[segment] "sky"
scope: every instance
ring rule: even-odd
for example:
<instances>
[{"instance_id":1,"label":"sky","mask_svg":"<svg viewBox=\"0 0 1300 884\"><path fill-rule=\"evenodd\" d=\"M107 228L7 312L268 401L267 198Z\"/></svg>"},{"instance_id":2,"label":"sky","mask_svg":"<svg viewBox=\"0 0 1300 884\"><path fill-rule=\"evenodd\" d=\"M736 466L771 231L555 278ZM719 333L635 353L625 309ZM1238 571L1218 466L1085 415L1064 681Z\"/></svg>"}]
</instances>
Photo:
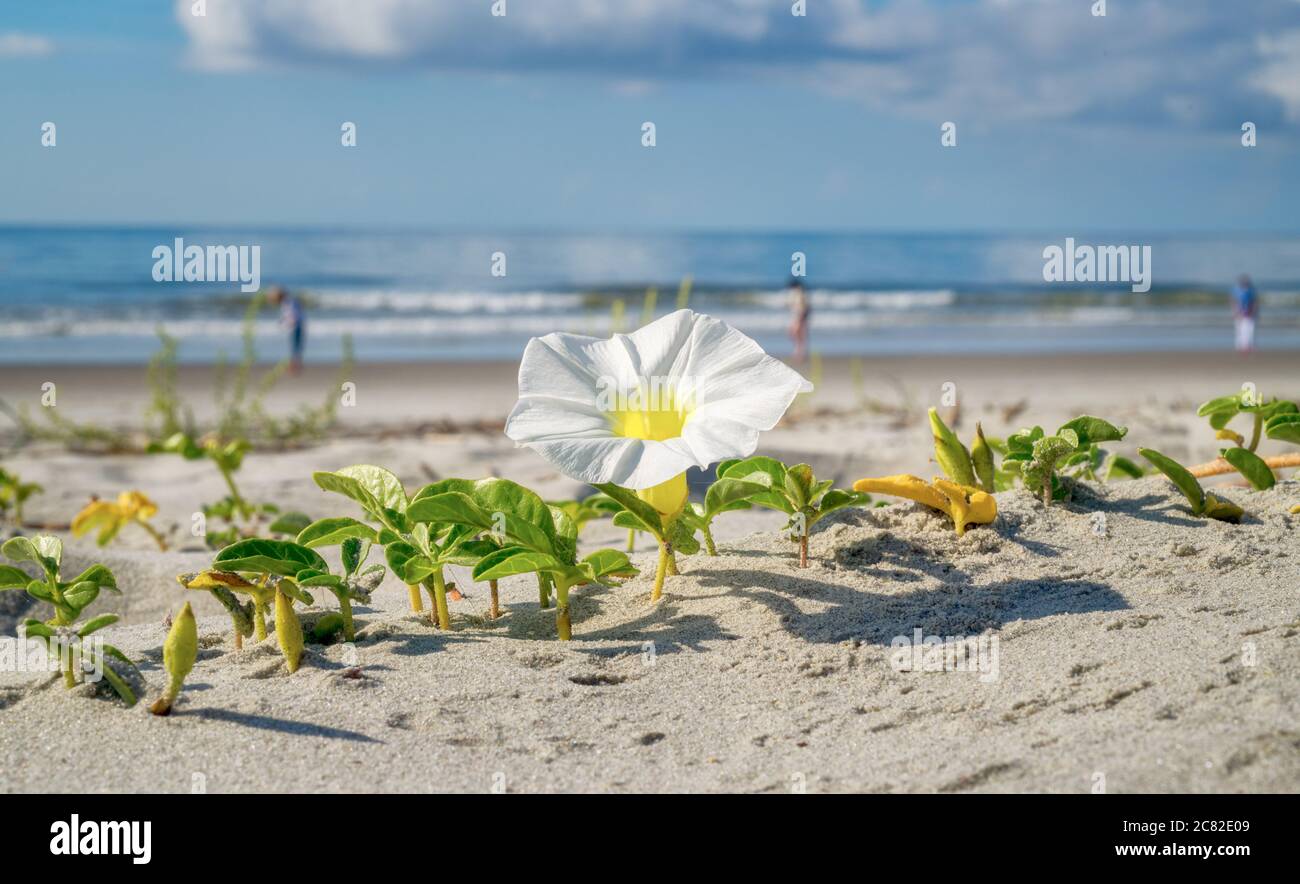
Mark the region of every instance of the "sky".
<instances>
[{"instance_id":1,"label":"sky","mask_svg":"<svg viewBox=\"0 0 1300 884\"><path fill-rule=\"evenodd\" d=\"M799 17L788 0L505 0L505 16L493 16L494 0L11 0L0 6L0 224L183 224L413 228L458 231L752 230L1297 232L1300 225L1300 1L1290 0L1110 0L1099 17L1094 0L810 0ZM343 123L356 124L357 146L341 145ZM1256 126L1257 147L1242 146L1242 123ZM44 122L56 124L56 147L41 145ZM941 144L941 126L955 123L956 147ZM642 145L645 122L655 123L655 147Z\"/></svg>"}]
</instances>

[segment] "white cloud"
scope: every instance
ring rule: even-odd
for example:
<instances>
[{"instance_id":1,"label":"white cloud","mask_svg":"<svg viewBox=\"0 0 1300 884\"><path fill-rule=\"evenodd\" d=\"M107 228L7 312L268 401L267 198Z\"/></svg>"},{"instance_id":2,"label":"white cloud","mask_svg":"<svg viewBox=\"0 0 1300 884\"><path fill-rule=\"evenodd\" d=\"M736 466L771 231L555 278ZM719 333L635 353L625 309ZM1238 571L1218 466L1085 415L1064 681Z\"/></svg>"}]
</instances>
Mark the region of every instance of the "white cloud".
<instances>
[{"instance_id":1,"label":"white cloud","mask_svg":"<svg viewBox=\"0 0 1300 884\"><path fill-rule=\"evenodd\" d=\"M51 54L54 50L54 43L43 36L13 32L0 32L0 58L42 57Z\"/></svg>"},{"instance_id":2,"label":"white cloud","mask_svg":"<svg viewBox=\"0 0 1300 884\"><path fill-rule=\"evenodd\" d=\"M786 0L509 0L506 17L491 16L492 0L227 0L208 4L206 17L191 16L189 0L176 0L177 17L190 38L193 63L214 70L297 65L411 68L501 74L582 73L638 88L667 79L746 76L800 81L893 112L917 116L956 115L989 119L1092 119L1181 126L1211 126L1242 118L1300 121L1300 39L1300 4L1261 0L1135 0L1111 4L1106 17L1092 17L1089 4L1042 0L809 0L807 17L794 17Z\"/></svg>"}]
</instances>

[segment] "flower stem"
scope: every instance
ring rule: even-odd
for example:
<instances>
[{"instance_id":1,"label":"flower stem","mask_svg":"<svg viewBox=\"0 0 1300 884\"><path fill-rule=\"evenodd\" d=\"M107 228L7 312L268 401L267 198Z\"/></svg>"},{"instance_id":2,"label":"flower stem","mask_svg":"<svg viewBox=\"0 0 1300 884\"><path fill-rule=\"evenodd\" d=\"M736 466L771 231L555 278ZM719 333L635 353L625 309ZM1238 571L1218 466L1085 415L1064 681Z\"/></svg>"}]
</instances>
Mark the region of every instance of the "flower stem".
<instances>
[{"instance_id":1,"label":"flower stem","mask_svg":"<svg viewBox=\"0 0 1300 884\"><path fill-rule=\"evenodd\" d=\"M445 581L442 569L438 568L433 574L434 586L434 595L437 623L439 629L450 630L450 618L447 603L447 594Z\"/></svg>"},{"instance_id":2,"label":"flower stem","mask_svg":"<svg viewBox=\"0 0 1300 884\"><path fill-rule=\"evenodd\" d=\"M669 576L677 576L679 573L675 553L670 546L669 550L666 575Z\"/></svg>"},{"instance_id":3,"label":"flower stem","mask_svg":"<svg viewBox=\"0 0 1300 884\"><path fill-rule=\"evenodd\" d=\"M267 631L265 617L267 605L267 599L260 594L254 596L254 641L259 643L263 641L267 638Z\"/></svg>"},{"instance_id":4,"label":"flower stem","mask_svg":"<svg viewBox=\"0 0 1300 884\"><path fill-rule=\"evenodd\" d=\"M346 641L350 642L354 640L354 625L353 614L349 598L342 595L339 599L340 612L343 619L343 631Z\"/></svg>"},{"instance_id":5,"label":"flower stem","mask_svg":"<svg viewBox=\"0 0 1300 884\"><path fill-rule=\"evenodd\" d=\"M547 577L543 573L539 572L537 578L539 589L539 598L540 608L545 609L549 608L550 604L550 595Z\"/></svg>"},{"instance_id":6,"label":"flower stem","mask_svg":"<svg viewBox=\"0 0 1300 884\"><path fill-rule=\"evenodd\" d=\"M1249 450L1253 453L1256 449L1260 441L1260 437L1264 422L1262 413L1257 412L1254 416L1254 422L1252 436L1249 447Z\"/></svg>"},{"instance_id":7,"label":"flower stem","mask_svg":"<svg viewBox=\"0 0 1300 884\"><path fill-rule=\"evenodd\" d=\"M667 573L668 564L672 555L671 544L667 542L662 542L660 548L657 569L651 597L652 602L658 601L661 597L664 580Z\"/></svg>"},{"instance_id":8,"label":"flower stem","mask_svg":"<svg viewBox=\"0 0 1300 884\"><path fill-rule=\"evenodd\" d=\"M556 618L558 638L563 641L571 640L572 635L568 596L569 585L562 579L558 579L555 584L557 597Z\"/></svg>"},{"instance_id":9,"label":"flower stem","mask_svg":"<svg viewBox=\"0 0 1300 884\"><path fill-rule=\"evenodd\" d=\"M716 557L718 554L710 527L706 524L703 528L703 533L706 545L707 555Z\"/></svg>"},{"instance_id":10,"label":"flower stem","mask_svg":"<svg viewBox=\"0 0 1300 884\"><path fill-rule=\"evenodd\" d=\"M153 539L161 551L167 551L167 545L165 540L161 534L152 526L142 520L137 520L138 522Z\"/></svg>"},{"instance_id":11,"label":"flower stem","mask_svg":"<svg viewBox=\"0 0 1300 884\"><path fill-rule=\"evenodd\" d=\"M408 590L411 609L413 613L423 613L423 604L419 584L408 584Z\"/></svg>"},{"instance_id":12,"label":"flower stem","mask_svg":"<svg viewBox=\"0 0 1300 884\"><path fill-rule=\"evenodd\" d=\"M490 596L490 607L489 618L495 620L500 616L499 603L498 581L495 579L489 580Z\"/></svg>"},{"instance_id":13,"label":"flower stem","mask_svg":"<svg viewBox=\"0 0 1300 884\"><path fill-rule=\"evenodd\" d=\"M628 529L627 538L626 550L629 554L634 551L636 535L635 529Z\"/></svg>"},{"instance_id":14,"label":"flower stem","mask_svg":"<svg viewBox=\"0 0 1300 884\"><path fill-rule=\"evenodd\" d=\"M800 538L800 559L799 568L808 568L808 554L809 538L806 528Z\"/></svg>"}]
</instances>

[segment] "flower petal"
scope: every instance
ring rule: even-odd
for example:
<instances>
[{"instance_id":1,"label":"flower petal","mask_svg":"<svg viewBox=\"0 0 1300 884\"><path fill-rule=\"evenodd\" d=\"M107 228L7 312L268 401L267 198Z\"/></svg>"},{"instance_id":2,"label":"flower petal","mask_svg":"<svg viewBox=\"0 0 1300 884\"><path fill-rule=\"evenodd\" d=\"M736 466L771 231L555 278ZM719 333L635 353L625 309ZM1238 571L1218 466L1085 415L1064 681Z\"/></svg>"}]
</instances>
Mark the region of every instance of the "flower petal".
<instances>
[{"instance_id":1,"label":"flower petal","mask_svg":"<svg viewBox=\"0 0 1300 884\"><path fill-rule=\"evenodd\" d=\"M609 420L597 408L570 399L545 396L532 396L519 400L506 422L505 432L508 437L521 444L567 438L614 438Z\"/></svg>"}]
</instances>

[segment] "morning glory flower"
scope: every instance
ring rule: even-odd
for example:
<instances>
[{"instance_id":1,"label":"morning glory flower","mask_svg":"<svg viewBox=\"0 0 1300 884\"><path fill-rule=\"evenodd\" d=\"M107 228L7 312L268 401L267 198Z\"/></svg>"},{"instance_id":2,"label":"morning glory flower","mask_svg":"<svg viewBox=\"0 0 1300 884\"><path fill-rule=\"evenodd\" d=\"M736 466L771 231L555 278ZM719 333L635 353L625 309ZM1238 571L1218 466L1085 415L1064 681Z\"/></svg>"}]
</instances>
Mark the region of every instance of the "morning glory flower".
<instances>
[{"instance_id":1,"label":"morning glory flower","mask_svg":"<svg viewBox=\"0 0 1300 884\"><path fill-rule=\"evenodd\" d=\"M630 333L601 339L559 332L532 339L526 347L519 372L519 400L506 423L506 434L518 444L535 450L567 476L594 485L611 484L633 490L660 513L666 529L682 510L687 500L686 471L692 467L704 468L721 460L747 457L756 450L759 433L774 427L799 393L812 391L812 385L798 373L767 354L755 341L718 319L683 308Z\"/></svg>"}]
</instances>

